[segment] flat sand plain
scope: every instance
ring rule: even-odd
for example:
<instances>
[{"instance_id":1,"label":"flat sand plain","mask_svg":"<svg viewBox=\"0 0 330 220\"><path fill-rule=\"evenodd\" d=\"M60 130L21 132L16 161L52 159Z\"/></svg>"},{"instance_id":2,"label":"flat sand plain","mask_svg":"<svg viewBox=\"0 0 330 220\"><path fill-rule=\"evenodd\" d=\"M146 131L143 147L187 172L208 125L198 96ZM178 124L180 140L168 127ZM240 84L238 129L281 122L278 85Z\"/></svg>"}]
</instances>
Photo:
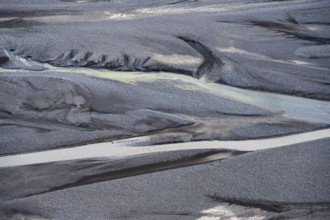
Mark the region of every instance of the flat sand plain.
<instances>
[{"instance_id":1,"label":"flat sand plain","mask_svg":"<svg viewBox=\"0 0 330 220\"><path fill-rule=\"evenodd\" d=\"M330 118L330 26L329 1L295 0L289 1L251 0L135 0L1 0L0 5L0 219L284 219L328 219L330 199L329 176L330 146L329 132Z\"/></svg>"}]
</instances>

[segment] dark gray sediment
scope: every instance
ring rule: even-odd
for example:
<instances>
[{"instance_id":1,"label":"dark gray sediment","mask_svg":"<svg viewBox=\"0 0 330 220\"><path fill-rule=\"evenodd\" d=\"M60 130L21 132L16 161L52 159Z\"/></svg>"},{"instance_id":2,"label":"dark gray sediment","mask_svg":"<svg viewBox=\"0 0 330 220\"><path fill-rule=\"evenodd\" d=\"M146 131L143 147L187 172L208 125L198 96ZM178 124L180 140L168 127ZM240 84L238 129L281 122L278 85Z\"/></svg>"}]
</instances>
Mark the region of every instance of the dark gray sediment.
<instances>
[{"instance_id":1,"label":"dark gray sediment","mask_svg":"<svg viewBox=\"0 0 330 220\"><path fill-rule=\"evenodd\" d=\"M0 77L0 93L3 98L1 102L1 123L2 137L0 141L0 154L9 154L36 151L53 148L104 141L110 141L130 137L146 135L153 135L159 139L157 143L215 139L220 140L238 140L268 137L309 131L328 127L327 115L330 110L330 106L328 102L291 97L278 97L277 103L283 103L271 109L266 96L258 101L240 98L241 94L229 96L223 95L227 93L213 93L213 90L204 89L194 82L177 81L174 74L162 78L155 75L145 75L146 79L151 76L150 82L139 79L132 83L136 74L115 77L111 79L100 78L70 73L61 73L62 69L32 72L19 71L3 73ZM226 92L225 88L215 87ZM314 115L313 121L308 117ZM269 97L277 98L275 94ZM112 74L110 71L104 74ZM104 72L95 72L99 74Z\"/></svg>"},{"instance_id":2,"label":"dark gray sediment","mask_svg":"<svg viewBox=\"0 0 330 220\"><path fill-rule=\"evenodd\" d=\"M29 0L18 5L10 1L2 1L3 10L0 45L13 54L36 61L49 63L56 66L75 66L127 71L165 71L205 78L212 81L240 87L320 99L329 100L329 70L327 46L329 42L329 15L325 12L329 6L329 1L284 1L280 2L258 1L253 3L249 1L193 1L179 2L175 4L151 3L147 1L136 3L117 1L88 1L79 4L72 1L58 4L54 1L41 2L29 7ZM323 55L313 55L313 49L307 51L304 47L318 45L318 51L324 50ZM18 18L22 20L15 22L11 21Z\"/></svg>"},{"instance_id":3,"label":"dark gray sediment","mask_svg":"<svg viewBox=\"0 0 330 220\"><path fill-rule=\"evenodd\" d=\"M45 193L14 200L7 200L2 209L2 215L11 215L14 211L24 214L25 212L54 219L82 219L114 219L118 218L161 219L167 219L172 215L176 218L196 219L203 216L212 218L217 214L233 218L238 216L266 218L277 217L293 217L298 218L306 216L329 216L329 190L328 186L329 178L329 139L311 142L279 148L237 155L225 160L205 164L135 176L81 186L72 184L69 188L62 188L53 192ZM52 191L50 186L55 186L63 181L62 174L68 182L70 174L73 180L77 178L72 171L76 170L79 175L91 175L113 169L114 163L117 169L140 163L145 158L128 160L127 164L120 161L108 164L99 161L83 161L68 165L62 164L46 165L42 167L30 166L19 168L1 169L2 173L10 172L10 176L23 177L25 172L29 170L32 174L30 180L26 180L12 195L21 195L29 191L29 182L35 189ZM153 155L153 161L177 156L169 154ZM35 178L44 178L45 173L49 177L48 182L41 181L38 185ZM65 169L59 173L56 168ZM74 168L68 172L67 168ZM190 155L183 153L184 157ZM112 173L108 173L110 179Z\"/></svg>"},{"instance_id":4,"label":"dark gray sediment","mask_svg":"<svg viewBox=\"0 0 330 220\"><path fill-rule=\"evenodd\" d=\"M139 140L135 147L195 141L264 139L324 129L330 126L330 2L326 0L312 1L230 0L78 0L0 0L0 163L3 156L51 150L102 142ZM330 143L328 138L283 147L253 152L220 149L180 151L146 154L118 159L111 158L57 162L35 165L0 168L0 219L228 219L329 219Z\"/></svg>"}]
</instances>

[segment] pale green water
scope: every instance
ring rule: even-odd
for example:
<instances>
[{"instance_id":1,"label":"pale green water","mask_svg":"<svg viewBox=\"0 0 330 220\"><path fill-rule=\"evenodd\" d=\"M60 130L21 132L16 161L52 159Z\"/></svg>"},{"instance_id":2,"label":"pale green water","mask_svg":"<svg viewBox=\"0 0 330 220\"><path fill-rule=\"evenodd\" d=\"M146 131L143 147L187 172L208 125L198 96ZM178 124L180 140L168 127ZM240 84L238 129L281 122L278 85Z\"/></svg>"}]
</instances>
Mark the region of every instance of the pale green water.
<instances>
[{"instance_id":1,"label":"pale green water","mask_svg":"<svg viewBox=\"0 0 330 220\"><path fill-rule=\"evenodd\" d=\"M120 72L105 70L99 70L84 68L59 68L53 67L49 70L43 71L38 71L41 73L50 71L60 73L79 74L118 81L134 85L140 82L148 83L152 83L160 80L182 90L190 90L211 93L220 97L252 105L279 113L288 118L311 122L318 123L330 124L330 102L291 96L243 89L196 79L188 76L178 74L161 72L142 73L140 72ZM28 72L25 70L10 70L0 68L0 73Z\"/></svg>"},{"instance_id":2,"label":"pale green water","mask_svg":"<svg viewBox=\"0 0 330 220\"><path fill-rule=\"evenodd\" d=\"M271 110L283 113L283 115L289 118L319 123L330 124L330 104L329 102L305 98L291 96L250 90L237 88L229 86L196 79L188 76L163 72L155 73L123 72L107 71L103 71L88 69L79 69L75 68L71 69L57 69L54 71L59 72L76 73L119 81L127 83L150 82L157 80L166 80L173 81L173 85L185 90L197 90L207 92L229 99ZM179 81L182 81L181 86Z\"/></svg>"}]
</instances>

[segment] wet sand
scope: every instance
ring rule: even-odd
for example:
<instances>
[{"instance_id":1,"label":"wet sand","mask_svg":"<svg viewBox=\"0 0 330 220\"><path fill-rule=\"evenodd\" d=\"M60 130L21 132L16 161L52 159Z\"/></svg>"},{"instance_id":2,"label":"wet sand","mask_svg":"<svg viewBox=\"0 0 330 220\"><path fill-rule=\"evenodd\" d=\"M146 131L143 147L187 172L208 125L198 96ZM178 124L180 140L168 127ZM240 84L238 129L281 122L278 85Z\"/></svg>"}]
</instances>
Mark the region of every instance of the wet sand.
<instances>
[{"instance_id":1,"label":"wet sand","mask_svg":"<svg viewBox=\"0 0 330 220\"><path fill-rule=\"evenodd\" d=\"M329 102L298 97L240 89L228 86L205 82L186 76L178 76L172 73L126 73L107 71L100 71L89 69L52 68L44 71L9 70L1 69L1 82L4 99L2 106L2 129L3 137L0 143L0 151L3 155L8 154L38 151L53 148L84 144L93 142L110 141L129 137L153 135L152 144L175 142L210 140L238 140L262 138L327 128L330 122L329 118L330 106Z\"/></svg>"},{"instance_id":2,"label":"wet sand","mask_svg":"<svg viewBox=\"0 0 330 220\"><path fill-rule=\"evenodd\" d=\"M136 145L139 145L139 138L116 141L112 143L104 143L94 144L70 148L45 151L33 153L29 153L0 157L0 168L5 167L11 167L33 165L56 162L75 160L85 160L89 159L93 160L100 159L115 159L135 156L147 154L152 154L166 152L186 151L201 150L220 150L222 149L234 151L254 151L274 148L314 141L319 139L330 138L330 129L316 131L276 138L245 141L205 141L182 143L145 146L125 146L125 143Z\"/></svg>"},{"instance_id":3,"label":"wet sand","mask_svg":"<svg viewBox=\"0 0 330 220\"><path fill-rule=\"evenodd\" d=\"M327 219L329 215L329 186L330 64L330 27L329 1L296 0L290 1L250 0L163 0L159 1L143 0L130 1L126 0L2 0L0 4L0 177L0 219L225 219L275 219L279 218L308 219Z\"/></svg>"},{"instance_id":4,"label":"wet sand","mask_svg":"<svg viewBox=\"0 0 330 220\"><path fill-rule=\"evenodd\" d=\"M2 188L1 200L5 201L1 210L1 215L10 218L21 216L28 217L32 215L49 219L116 219L120 218L135 219L188 219L245 218L252 219L289 218L326 219L329 214L329 190L328 186L329 178L329 139L324 139L307 143L242 154L238 154L227 152L218 152L224 155L232 155L223 160L205 164L172 169L207 157L217 152L203 153L197 151L189 153L182 152L154 154L122 160L94 160L52 163L35 166L25 166L0 169L1 175L8 177L1 179ZM161 171L162 167L169 170ZM5 184L8 180L12 184Z\"/></svg>"}]
</instances>

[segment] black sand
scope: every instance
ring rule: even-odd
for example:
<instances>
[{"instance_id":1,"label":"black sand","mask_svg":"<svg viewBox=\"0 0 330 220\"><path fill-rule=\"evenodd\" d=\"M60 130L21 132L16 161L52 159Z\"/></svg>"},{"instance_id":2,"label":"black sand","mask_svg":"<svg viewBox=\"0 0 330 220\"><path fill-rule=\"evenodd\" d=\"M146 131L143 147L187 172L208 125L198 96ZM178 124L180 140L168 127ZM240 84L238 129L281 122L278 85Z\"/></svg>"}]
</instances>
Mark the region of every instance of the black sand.
<instances>
[{"instance_id":1,"label":"black sand","mask_svg":"<svg viewBox=\"0 0 330 220\"><path fill-rule=\"evenodd\" d=\"M329 1L211 0L133 0L1 0L0 7L0 155L16 154L145 136L153 138L141 145L208 140L243 140L267 138L328 128L330 123L330 25ZM0 168L0 219L221 219L225 218L258 219L329 219L329 145L329 138L297 145L255 152L217 151L187 151L147 155L115 161L111 160L71 161L39 165L5 168ZM217 160L217 156L226 154L227 159ZM210 155L216 162L210 162Z\"/></svg>"}]
</instances>

